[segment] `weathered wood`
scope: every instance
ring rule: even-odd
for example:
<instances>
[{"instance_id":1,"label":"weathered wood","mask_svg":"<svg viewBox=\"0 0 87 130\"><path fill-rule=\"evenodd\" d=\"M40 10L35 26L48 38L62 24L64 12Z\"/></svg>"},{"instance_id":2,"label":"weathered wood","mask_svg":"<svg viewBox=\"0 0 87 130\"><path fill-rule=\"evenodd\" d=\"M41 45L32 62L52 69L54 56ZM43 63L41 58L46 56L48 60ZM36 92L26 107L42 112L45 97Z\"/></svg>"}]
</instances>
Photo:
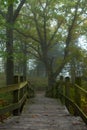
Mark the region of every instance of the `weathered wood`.
<instances>
[{"instance_id":1,"label":"weathered wood","mask_svg":"<svg viewBox=\"0 0 87 130\"><path fill-rule=\"evenodd\" d=\"M76 103L73 102L75 101L73 101L69 98L66 96L62 94L62 96L66 99L68 104L69 104L73 107L75 111L77 111L79 116L83 119L83 120L87 125L87 117L83 111L81 109Z\"/></svg>"},{"instance_id":2,"label":"weathered wood","mask_svg":"<svg viewBox=\"0 0 87 130\"><path fill-rule=\"evenodd\" d=\"M69 114L66 110L64 105L61 105L60 101L59 100L51 99L53 98L48 98L44 96L44 92L40 92L42 93L37 93L36 97L33 100L34 103L31 106L32 99L31 99L28 101L27 102L24 111L23 109L23 114L19 117L18 118L14 118L8 122L0 124L0 126L1 130L71 130L87 130L87 128L83 121L78 117L74 117Z\"/></svg>"},{"instance_id":3,"label":"weathered wood","mask_svg":"<svg viewBox=\"0 0 87 130\"><path fill-rule=\"evenodd\" d=\"M9 85L10 86L0 88L0 94L3 93L9 92L21 89L21 88L25 87L26 84L27 86L27 81L17 84Z\"/></svg>"},{"instance_id":4,"label":"weathered wood","mask_svg":"<svg viewBox=\"0 0 87 130\"><path fill-rule=\"evenodd\" d=\"M70 89L71 90L70 86L71 88L71 85L69 77L66 77L65 82L65 93L61 93L60 91L61 97L63 97L65 100L65 104L68 109L70 105L73 109L74 113L72 114L77 115L79 115L81 118L82 116L82 118L87 125L87 116L86 115L81 108L79 104L78 106L78 102L75 101L77 100L74 101L73 97L72 100L70 95L71 93ZM74 91L75 93L74 94L76 95L76 99L78 95L78 92L76 92L79 91L81 93L79 94L84 93L85 97L87 95L87 91L80 87L79 85L75 84L75 88L72 88L78 90L76 91ZM80 97L81 99L81 94ZM80 101L81 103L81 100Z\"/></svg>"},{"instance_id":5,"label":"weathered wood","mask_svg":"<svg viewBox=\"0 0 87 130\"><path fill-rule=\"evenodd\" d=\"M63 93L64 81L63 76L60 76L60 79L58 83L56 84L58 84L57 87L57 94L58 96L56 97L59 97L62 103L63 101L62 97L60 93Z\"/></svg>"},{"instance_id":6,"label":"weathered wood","mask_svg":"<svg viewBox=\"0 0 87 130\"><path fill-rule=\"evenodd\" d=\"M27 81L20 83L18 89L20 89L26 86L28 83Z\"/></svg>"},{"instance_id":7,"label":"weathered wood","mask_svg":"<svg viewBox=\"0 0 87 130\"><path fill-rule=\"evenodd\" d=\"M15 103L19 102L19 101L23 96L24 94L23 89L26 85L26 82L20 84L19 82L22 81L23 81L23 76L21 76L20 79L20 81L18 80L19 86L17 87L19 88L14 91L13 92L13 103ZM13 111L13 115L20 115L22 105L21 107L16 109ZM17 81L16 82L17 84Z\"/></svg>"},{"instance_id":8,"label":"weathered wood","mask_svg":"<svg viewBox=\"0 0 87 130\"><path fill-rule=\"evenodd\" d=\"M13 110L13 115L19 115L22 107L23 107L24 101L26 100L27 96L27 88L26 90L27 85L27 81L25 81L25 82L17 84L10 85L6 87L0 88L0 93L13 92L13 104L6 106L2 108L0 108L0 113L1 115L7 112L12 112ZM23 95L20 96L20 93L22 89L22 93L21 94Z\"/></svg>"},{"instance_id":9,"label":"weathered wood","mask_svg":"<svg viewBox=\"0 0 87 130\"><path fill-rule=\"evenodd\" d=\"M81 96L80 91L76 86L76 84L74 88L75 90L75 101L78 106L81 107ZM81 77L76 77L75 82L77 85L81 86Z\"/></svg>"},{"instance_id":10,"label":"weathered wood","mask_svg":"<svg viewBox=\"0 0 87 130\"><path fill-rule=\"evenodd\" d=\"M16 84L20 83L20 76L19 75L15 75L14 78L14 83Z\"/></svg>"},{"instance_id":11,"label":"weathered wood","mask_svg":"<svg viewBox=\"0 0 87 130\"><path fill-rule=\"evenodd\" d=\"M82 91L82 92L87 94L87 90L85 90L78 85L76 83L75 86L76 87L81 91Z\"/></svg>"},{"instance_id":12,"label":"weathered wood","mask_svg":"<svg viewBox=\"0 0 87 130\"><path fill-rule=\"evenodd\" d=\"M11 112L16 109L21 107L24 102L25 101L27 97L27 93L25 93L23 97L21 97L23 98L19 100L19 102L11 104L7 106L5 106L2 108L0 108L0 113L1 115L7 112Z\"/></svg>"},{"instance_id":13,"label":"weathered wood","mask_svg":"<svg viewBox=\"0 0 87 130\"><path fill-rule=\"evenodd\" d=\"M20 91L19 90L15 90L14 92L13 90L13 103L18 103L20 98L20 94L19 96ZM13 111L13 115L20 115L20 108L18 108Z\"/></svg>"},{"instance_id":14,"label":"weathered wood","mask_svg":"<svg viewBox=\"0 0 87 130\"><path fill-rule=\"evenodd\" d=\"M85 90L79 86L80 85L75 84L75 88L76 86L78 90L79 89L80 92L84 93L85 98L84 96L85 99L85 102L87 102L87 90Z\"/></svg>"},{"instance_id":15,"label":"weathered wood","mask_svg":"<svg viewBox=\"0 0 87 130\"><path fill-rule=\"evenodd\" d=\"M70 96L70 79L71 78L67 77L65 79L65 96L69 98ZM67 108L68 109L69 109L69 105L66 99L65 100L65 104Z\"/></svg>"}]
</instances>

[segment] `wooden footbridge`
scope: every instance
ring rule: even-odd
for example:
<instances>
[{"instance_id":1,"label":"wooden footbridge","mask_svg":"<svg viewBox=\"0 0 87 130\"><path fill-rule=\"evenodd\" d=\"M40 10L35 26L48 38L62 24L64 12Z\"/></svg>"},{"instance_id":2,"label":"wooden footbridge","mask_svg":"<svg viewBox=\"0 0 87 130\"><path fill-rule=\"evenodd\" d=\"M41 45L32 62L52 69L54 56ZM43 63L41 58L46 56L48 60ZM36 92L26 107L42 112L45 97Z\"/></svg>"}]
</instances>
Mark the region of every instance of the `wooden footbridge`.
<instances>
[{"instance_id":1,"label":"wooden footbridge","mask_svg":"<svg viewBox=\"0 0 87 130\"><path fill-rule=\"evenodd\" d=\"M0 108L0 121L1 119L0 128L2 130L55 130L53 129L58 130L87 130L87 115L86 110L83 108L87 108L86 99L87 101L87 92L81 88L77 85L75 85L75 88L73 87L68 87L71 85L68 79L67 81L65 84L65 86L61 81L57 88L57 90L56 99L47 97L45 95L43 92L36 93L35 97L34 98L30 98L29 93L30 87L27 81L17 84L12 85L7 87L1 88L0 89L0 94L5 93L11 93L13 98L12 97L12 101L10 104L6 104L1 107ZM75 99L74 100L73 95L68 94L72 92L72 94L73 94L74 88L77 93L77 98L79 94L79 98ZM7 117L9 114L9 117L5 119L6 115ZM63 103L63 105L60 101L60 98ZM79 91L76 90L78 89ZM80 104L79 102L80 99Z\"/></svg>"}]
</instances>

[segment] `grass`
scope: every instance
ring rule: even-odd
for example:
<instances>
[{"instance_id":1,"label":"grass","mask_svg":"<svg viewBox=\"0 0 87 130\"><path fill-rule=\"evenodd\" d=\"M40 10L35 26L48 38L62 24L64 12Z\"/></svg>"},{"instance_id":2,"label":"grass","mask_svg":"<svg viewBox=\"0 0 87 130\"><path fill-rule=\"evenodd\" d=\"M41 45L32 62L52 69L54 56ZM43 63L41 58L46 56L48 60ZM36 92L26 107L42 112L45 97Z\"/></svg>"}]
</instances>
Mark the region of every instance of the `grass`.
<instances>
[{"instance_id":1,"label":"grass","mask_svg":"<svg viewBox=\"0 0 87 130\"><path fill-rule=\"evenodd\" d=\"M0 94L0 100L3 100L8 102L8 103L12 102L12 93L2 93L4 94ZM6 85L6 77L5 73L0 73L0 88L3 87L7 86Z\"/></svg>"},{"instance_id":2,"label":"grass","mask_svg":"<svg viewBox=\"0 0 87 130\"><path fill-rule=\"evenodd\" d=\"M0 87L5 87L6 85L6 77L5 73L0 73Z\"/></svg>"},{"instance_id":3,"label":"grass","mask_svg":"<svg viewBox=\"0 0 87 130\"><path fill-rule=\"evenodd\" d=\"M47 84L47 78L43 77L29 77L29 80L33 86L35 90L46 90Z\"/></svg>"},{"instance_id":4,"label":"grass","mask_svg":"<svg viewBox=\"0 0 87 130\"><path fill-rule=\"evenodd\" d=\"M11 103L12 103L13 98L11 97L13 97L12 94L13 93L7 92L9 93L4 93L0 94L0 108L2 108L7 105ZM6 77L5 73L0 73L0 88L7 86L6 85ZM8 118L9 117L11 113L8 112L2 115L0 115L0 122L3 122L3 120Z\"/></svg>"}]
</instances>

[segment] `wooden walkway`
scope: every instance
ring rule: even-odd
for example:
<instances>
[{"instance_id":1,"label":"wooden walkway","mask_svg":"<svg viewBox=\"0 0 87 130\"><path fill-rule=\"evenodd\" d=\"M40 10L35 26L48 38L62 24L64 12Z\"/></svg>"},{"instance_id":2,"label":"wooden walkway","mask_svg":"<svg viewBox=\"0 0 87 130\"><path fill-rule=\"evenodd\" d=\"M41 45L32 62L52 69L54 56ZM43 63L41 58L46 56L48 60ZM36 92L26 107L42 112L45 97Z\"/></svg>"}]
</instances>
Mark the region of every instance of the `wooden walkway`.
<instances>
[{"instance_id":1,"label":"wooden walkway","mask_svg":"<svg viewBox=\"0 0 87 130\"><path fill-rule=\"evenodd\" d=\"M24 105L23 113L19 116L14 117L10 118L3 123L0 124L0 130L87 130L87 127L80 117L75 117L70 115L64 106L58 100L44 97L44 94L42 93L38 93L34 99L28 100L25 106Z\"/></svg>"}]
</instances>

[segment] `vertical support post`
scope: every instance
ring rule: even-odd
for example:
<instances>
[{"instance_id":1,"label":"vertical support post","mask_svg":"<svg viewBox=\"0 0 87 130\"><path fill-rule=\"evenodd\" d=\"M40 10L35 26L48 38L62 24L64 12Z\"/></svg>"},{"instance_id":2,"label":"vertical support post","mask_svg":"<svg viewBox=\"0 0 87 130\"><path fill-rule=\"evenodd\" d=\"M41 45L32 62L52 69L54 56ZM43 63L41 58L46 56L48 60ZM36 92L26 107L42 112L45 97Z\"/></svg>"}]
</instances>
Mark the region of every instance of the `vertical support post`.
<instances>
[{"instance_id":1,"label":"vertical support post","mask_svg":"<svg viewBox=\"0 0 87 130\"><path fill-rule=\"evenodd\" d=\"M64 86L63 76L60 76L60 78L58 88L58 96L61 100L63 103L63 98L61 94L63 94L63 84Z\"/></svg>"},{"instance_id":2,"label":"vertical support post","mask_svg":"<svg viewBox=\"0 0 87 130\"><path fill-rule=\"evenodd\" d=\"M20 76L20 82L23 82L24 81L24 77L22 76Z\"/></svg>"},{"instance_id":3,"label":"vertical support post","mask_svg":"<svg viewBox=\"0 0 87 130\"><path fill-rule=\"evenodd\" d=\"M24 93L24 88L20 89L20 98L22 98ZM20 76L20 82L23 82L24 80L23 76Z\"/></svg>"},{"instance_id":4,"label":"vertical support post","mask_svg":"<svg viewBox=\"0 0 87 130\"><path fill-rule=\"evenodd\" d=\"M19 99L19 90L15 90L13 93L13 103L18 103ZM13 113L14 116L20 115L20 108L18 108L14 110Z\"/></svg>"},{"instance_id":5,"label":"vertical support post","mask_svg":"<svg viewBox=\"0 0 87 130\"><path fill-rule=\"evenodd\" d=\"M20 83L20 76L19 75L15 75L14 78L14 84L16 84Z\"/></svg>"},{"instance_id":6,"label":"vertical support post","mask_svg":"<svg viewBox=\"0 0 87 130\"><path fill-rule=\"evenodd\" d=\"M60 80L59 84L60 84L59 88L61 93L63 93L63 76L60 76Z\"/></svg>"},{"instance_id":7,"label":"vertical support post","mask_svg":"<svg viewBox=\"0 0 87 130\"><path fill-rule=\"evenodd\" d=\"M81 107L81 95L79 90L75 85L75 101L78 106ZM75 82L77 85L81 86L81 77L76 77Z\"/></svg>"},{"instance_id":8,"label":"vertical support post","mask_svg":"<svg viewBox=\"0 0 87 130\"><path fill-rule=\"evenodd\" d=\"M13 103L17 103L19 101L20 95L20 90L16 90L14 91L13 92ZM18 109L20 108L16 109L13 111L13 115L15 116L20 115L20 109ZM17 84L19 83L19 76L14 76L14 83Z\"/></svg>"},{"instance_id":9,"label":"vertical support post","mask_svg":"<svg viewBox=\"0 0 87 130\"><path fill-rule=\"evenodd\" d=\"M70 79L71 78L67 77L65 79L65 95L66 97L70 97ZM65 104L67 108L68 110L69 108L69 104L67 99L65 99Z\"/></svg>"}]
</instances>

